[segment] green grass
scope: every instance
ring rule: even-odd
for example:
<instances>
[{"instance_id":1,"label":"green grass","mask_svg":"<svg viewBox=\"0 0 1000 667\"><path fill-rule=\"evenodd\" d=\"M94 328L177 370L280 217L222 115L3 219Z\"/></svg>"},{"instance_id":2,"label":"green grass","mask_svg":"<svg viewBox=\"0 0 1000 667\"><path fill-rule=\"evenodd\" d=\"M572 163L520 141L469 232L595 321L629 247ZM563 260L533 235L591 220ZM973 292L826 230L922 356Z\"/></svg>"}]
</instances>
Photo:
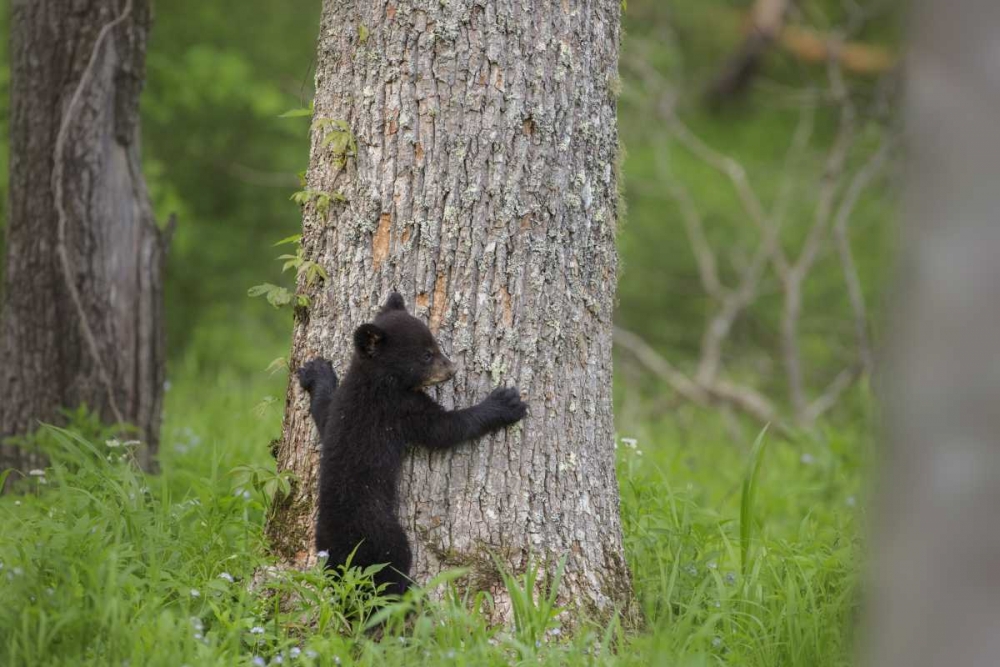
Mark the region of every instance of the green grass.
<instances>
[{"instance_id":1,"label":"green grass","mask_svg":"<svg viewBox=\"0 0 1000 667\"><path fill-rule=\"evenodd\" d=\"M616 626L586 626L572 637L562 631L551 597L532 595L538 571L504 578L518 607L514 626L491 629L480 611L490 602L483 596L465 599L453 591L434 603L421 592L378 613L386 629L380 642L364 629L372 608L357 570L333 585L317 571L288 576L274 585L299 602L284 605L268 590L248 590L252 573L267 562L263 549L264 483L274 471L267 444L279 432L281 401L256 411L263 395L282 396L284 378L259 371L270 361L265 353L254 363L206 372L193 352L174 363L162 447L162 475L146 478L129 465L126 446L107 446L102 436L50 431L41 438L53 461L43 477L24 481L28 494L0 498L0 665L248 665L282 656L285 664L368 665L649 664L848 665L858 551L856 497L862 435L842 429L796 444L765 436L753 453L730 442L720 421L705 413L686 412L659 420L645 419L640 428L623 431L618 450L626 549L647 626L638 634L624 637ZM246 466L258 473L258 487L249 483ZM682 429L686 417L698 420L693 432Z\"/></svg>"}]
</instances>

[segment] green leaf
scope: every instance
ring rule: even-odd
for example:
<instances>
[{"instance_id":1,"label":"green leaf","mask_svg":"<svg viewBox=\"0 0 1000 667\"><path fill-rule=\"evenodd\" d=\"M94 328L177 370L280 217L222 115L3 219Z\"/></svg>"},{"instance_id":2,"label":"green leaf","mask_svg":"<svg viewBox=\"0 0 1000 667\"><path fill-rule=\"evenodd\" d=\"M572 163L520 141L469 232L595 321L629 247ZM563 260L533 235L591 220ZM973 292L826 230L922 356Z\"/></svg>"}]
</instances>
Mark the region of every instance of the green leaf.
<instances>
[{"instance_id":1,"label":"green leaf","mask_svg":"<svg viewBox=\"0 0 1000 667\"><path fill-rule=\"evenodd\" d=\"M740 508L740 532L741 570L745 577L749 566L749 555L753 524L753 512L759 476L761 470L765 445L764 437L770 424L766 424L756 438L751 451L748 469L743 481Z\"/></svg>"},{"instance_id":2,"label":"green leaf","mask_svg":"<svg viewBox=\"0 0 1000 667\"><path fill-rule=\"evenodd\" d=\"M309 108L302 108L292 109L279 115L279 118L311 117L314 113L314 102L310 102Z\"/></svg>"},{"instance_id":3,"label":"green leaf","mask_svg":"<svg viewBox=\"0 0 1000 667\"><path fill-rule=\"evenodd\" d=\"M271 305L277 307L281 307L290 304L294 296L288 289L268 283L264 283L250 288L247 296L254 297L264 296Z\"/></svg>"},{"instance_id":4,"label":"green leaf","mask_svg":"<svg viewBox=\"0 0 1000 667\"><path fill-rule=\"evenodd\" d=\"M301 242L301 234L294 234L284 238L275 243L273 247L277 247L282 245L291 244L297 244Z\"/></svg>"}]
</instances>

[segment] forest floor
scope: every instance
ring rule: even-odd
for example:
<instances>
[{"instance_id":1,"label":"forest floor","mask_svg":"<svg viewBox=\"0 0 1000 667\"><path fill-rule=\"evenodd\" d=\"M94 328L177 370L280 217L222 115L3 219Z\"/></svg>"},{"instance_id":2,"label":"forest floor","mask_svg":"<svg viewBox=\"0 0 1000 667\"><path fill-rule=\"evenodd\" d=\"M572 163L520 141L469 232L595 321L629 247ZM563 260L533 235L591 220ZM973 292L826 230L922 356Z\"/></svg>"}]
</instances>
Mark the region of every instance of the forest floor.
<instances>
[{"instance_id":1,"label":"forest floor","mask_svg":"<svg viewBox=\"0 0 1000 667\"><path fill-rule=\"evenodd\" d=\"M616 625L589 626L569 637L543 599L526 604L517 627L490 628L475 607L484 602L445 595L446 602L428 602L418 593L410 603L417 620L404 632L394 631L404 609L393 607L386 635L378 642L364 631L365 600L355 576L331 586L319 572L306 573L282 585L299 593L300 604L285 608L246 587L254 570L267 562L262 534L268 492L276 485L267 443L279 433L285 372L267 375L268 350L245 351L240 365L206 371L195 345L173 365L162 444L162 474L146 478L128 464L127 446L111 441L79 417L76 426L91 437L52 432L38 442L52 454L52 466L29 480L30 494L0 497L0 665L259 665L263 664L454 665L840 665L850 664L863 503L859 501L861 432L829 430L805 442L791 443L765 436L759 453L732 443L721 421L703 413L678 412L618 436L618 465L627 556L646 625L638 634L624 635ZM744 486L755 463L761 464L750 494ZM523 579L508 582L513 589L524 586Z\"/></svg>"}]
</instances>

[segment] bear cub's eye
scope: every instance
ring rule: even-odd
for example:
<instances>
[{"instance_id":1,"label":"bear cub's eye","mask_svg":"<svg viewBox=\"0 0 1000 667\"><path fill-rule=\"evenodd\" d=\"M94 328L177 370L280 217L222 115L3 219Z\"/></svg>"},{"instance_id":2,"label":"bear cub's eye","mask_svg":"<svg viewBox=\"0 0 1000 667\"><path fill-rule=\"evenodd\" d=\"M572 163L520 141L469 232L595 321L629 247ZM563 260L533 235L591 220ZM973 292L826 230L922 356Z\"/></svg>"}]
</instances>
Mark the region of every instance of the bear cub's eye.
<instances>
[{"instance_id":1,"label":"bear cub's eye","mask_svg":"<svg viewBox=\"0 0 1000 667\"><path fill-rule=\"evenodd\" d=\"M424 355L424 360L425 362L429 362L433 359L434 355L433 351L429 350L427 350Z\"/></svg>"}]
</instances>

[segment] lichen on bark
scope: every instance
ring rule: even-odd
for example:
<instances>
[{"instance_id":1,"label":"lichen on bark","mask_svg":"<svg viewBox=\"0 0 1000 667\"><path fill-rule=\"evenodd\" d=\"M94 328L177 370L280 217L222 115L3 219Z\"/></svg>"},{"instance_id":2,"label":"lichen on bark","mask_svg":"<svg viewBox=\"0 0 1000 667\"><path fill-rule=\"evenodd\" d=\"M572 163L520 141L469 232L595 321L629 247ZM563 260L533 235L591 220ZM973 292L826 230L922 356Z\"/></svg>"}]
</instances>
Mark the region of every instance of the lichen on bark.
<instances>
[{"instance_id":1,"label":"lichen on bark","mask_svg":"<svg viewBox=\"0 0 1000 667\"><path fill-rule=\"evenodd\" d=\"M632 587L624 559L613 448L611 338L616 272L615 233L618 213L616 91L620 7L618 0L546 3L523 0L418 0L383 3L328 1L324 4L317 61L315 117L344 119L356 139L356 155L340 163L315 130L307 187L344 194L323 216L306 206L302 239L308 255L327 270L330 280L315 289L300 285L313 299L308 321L299 320L294 331L291 368L322 354L343 372L349 359L351 330L369 319L390 290L400 290L415 314L427 321L459 368L456 379L434 391L445 407L462 407L481 400L495 384L518 385L531 410L523 424L442 455L415 449L405 462L399 513L415 547L413 577L420 583L456 563L471 563L482 571L487 548L509 571L522 572L530 562L566 562L561 601L600 616L631 607ZM318 451L303 392L290 384L278 467L297 472L297 499L272 515L268 533L279 542L286 531L311 536ZM510 612L500 578L481 572L470 579L487 587L497 601L498 621Z\"/></svg>"}]
</instances>

